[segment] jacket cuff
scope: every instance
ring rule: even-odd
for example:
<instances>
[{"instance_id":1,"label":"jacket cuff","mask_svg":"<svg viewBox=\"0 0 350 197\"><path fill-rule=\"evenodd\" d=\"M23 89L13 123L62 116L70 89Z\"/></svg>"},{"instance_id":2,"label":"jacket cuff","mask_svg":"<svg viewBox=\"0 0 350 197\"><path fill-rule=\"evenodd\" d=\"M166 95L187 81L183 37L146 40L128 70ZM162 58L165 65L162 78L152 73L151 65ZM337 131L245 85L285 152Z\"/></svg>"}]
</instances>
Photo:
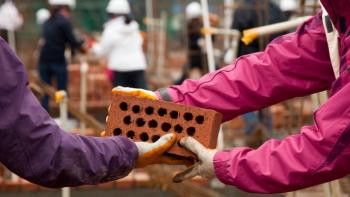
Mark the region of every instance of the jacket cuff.
<instances>
[{"instance_id":1,"label":"jacket cuff","mask_svg":"<svg viewBox=\"0 0 350 197\"><path fill-rule=\"evenodd\" d=\"M174 98L176 94L175 94L174 90L173 90L170 88L162 88L155 92L155 93L157 96L159 100L167 101L169 102L173 102L177 99Z\"/></svg>"},{"instance_id":2,"label":"jacket cuff","mask_svg":"<svg viewBox=\"0 0 350 197\"><path fill-rule=\"evenodd\" d=\"M238 166L234 166L238 163L234 162L234 161L238 154L239 154L246 148L235 148L231 150L229 150L219 151L215 154L213 162L214 166L214 171L217 178L223 183L227 185L234 185L235 180L238 174L236 168Z\"/></svg>"},{"instance_id":3,"label":"jacket cuff","mask_svg":"<svg viewBox=\"0 0 350 197\"><path fill-rule=\"evenodd\" d=\"M230 156L230 153L225 151L219 151L215 154L213 162L214 166L214 171L217 178L223 183L227 185L229 184L229 180L230 178L229 174L229 170L231 167L229 160Z\"/></svg>"},{"instance_id":4,"label":"jacket cuff","mask_svg":"<svg viewBox=\"0 0 350 197\"><path fill-rule=\"evenodd\" d=\"M132 171L136 164L136 162L138 158L138 150L136 145L133 141L128 138L124 137L112 137L110 138L113 142L114 141L116 148L117 146L115 153L115 158L114 162L112 162L110 166L111 168L107 175L101 180L101 183L112 181L125 177ZM113 169L112 166L116 166ZM122 155L121 153L122 150Z\"/></svg>"}]
</instances>

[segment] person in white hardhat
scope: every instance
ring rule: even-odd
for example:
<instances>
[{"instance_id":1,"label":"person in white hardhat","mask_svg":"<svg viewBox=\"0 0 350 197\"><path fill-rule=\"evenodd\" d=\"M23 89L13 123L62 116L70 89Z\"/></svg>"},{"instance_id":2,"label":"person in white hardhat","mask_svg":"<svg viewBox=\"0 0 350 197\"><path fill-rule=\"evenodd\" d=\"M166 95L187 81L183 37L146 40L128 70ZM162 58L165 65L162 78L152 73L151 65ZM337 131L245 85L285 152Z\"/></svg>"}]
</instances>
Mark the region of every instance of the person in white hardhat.
<instances>
[{"instance_id":1,"label":"person in white hardhat","mask_svg":"<svg viewBox=\"0 0 350 197\"><path fill-rule=\"evenodd\" d=\"M54 6L68 6L72 9L74 9L76 5L76 0L49 0L48 3L49 1L49 5Z\"/></svg>"},{"instance_id":2,"label":"person in white hardhat","mask_svg":"<svg viewBox=\"0 0 350 197\"><path fill-rule=\"evenodd\" d=\"M203 25L202 14L202 7L200 3L196 1L193 1L186 6L187 31L188 47L188 67L184 73L184 74L180 80L175 83L180 84L185 78L198 79L205 73L207 72L207 68L205 60L205 50L203 50L204 44L204 36L202 32ZM212 26L217 26L218 20L216 15L209 13L209 19Z\"/></svg>"},{"instance_id":3,"label":"person in white hardhat","mask_svg":"<svg viewBox=\"0 0 350 197\"><path fill-rule=\"evenodd\" d=\"M43 8L39 9L36 13L36 20L38 25L42 25L43 24L50 18L50 14L49 10L45 9L46 8Z\"/></svg>"},{"instance_id":4,"label":"person in white hardhat","mask_svg":"<svg viewBox=\"0 0 350 197\"><path fill-rule=\"evenodd\" d=\"M146 89L147 87L145 76L146 63L146 59L142 48L143 40L140 33L138 23L130 17L130 6L127 0L111 0L106 9L109 19L105 26L101 39L99 43L94 44L91 51L99 57L106 57L108 69L113 72L113 86L120 86L140 88Z\"/></svg>"},{"instance_id":5,"label":"person in white hardhat","mask_svg":"<svg viewBox=\"0 0 350 197\"><path fill-rule=\"evenodd\" d=\"M126 15L130 14L131 11L130 6L127 0L111 0L108 5L106 9L107 13L110 14L126 14Z\"/></svg>"},{"instance_id":6,"label":"person in white hardhat","mask_svg":"<svg viewBox=\"0 0 350 197\"><path fill-rule=\"evenodd\" d=\"M280 3L280 8L282 12L284 12L287 17L290 18L294 15L297 10L298 7L297 0L281 0Z\"/></svg>"},{"instance_id":7,"label":"person in white hardhat","mask_svg":"<svg viewBox=\"0 0 350 197\"><path fill-rule=\"evenodd\" d=\"M73 32L72 25L70 21L72 9L75 7L75 0L48 0L50 7L50 17L43 25L43 30L42 34L43 42L44 43L40 53L39 62L39 73L42 80L48 84L52 84L54 77L57 81L57 90L67 90L68 82L68 77L67 62L65 56L65 52L66 46L70 46L73 57L77 50L83 51L83 41L76 38ZM48 110L49 100L48 96L45 96L42 102L43 107Z\"/></svg>"},{"instance_id":8,"label":"person in white hardhat","mask_svg":"<svg viewBox=\"0 0 350 197\"><path fill-rule=\"evenodd\" d=\"M199 17L201 16L202 12L201 4L198 2L193 2L189 3L186 7L186 16L188 20Z\"/></svg>"}]
</instances>

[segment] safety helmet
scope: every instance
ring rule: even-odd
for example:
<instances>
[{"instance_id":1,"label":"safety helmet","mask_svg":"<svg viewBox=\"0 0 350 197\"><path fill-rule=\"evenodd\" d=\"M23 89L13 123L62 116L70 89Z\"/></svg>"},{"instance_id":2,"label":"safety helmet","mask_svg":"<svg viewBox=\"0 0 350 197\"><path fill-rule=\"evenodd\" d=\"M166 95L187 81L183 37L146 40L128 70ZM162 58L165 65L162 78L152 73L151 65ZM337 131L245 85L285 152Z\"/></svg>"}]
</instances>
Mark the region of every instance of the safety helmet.
<instances>
[{"instance_id":1,"label":"safety helmet","mask_svg":"<svg viewBox=\"0 0 350 197\"><path fill-rule=\"evenodd\" d=\"M110 0L110 1L106 9L107 13L116 14L129 14L131 11L129 3L127 0Z\"/></svg>"},{"instance_id":2,"label":"safety helmet","mask_svg":"<svg viewBox=\"0 0 350 197\"><path fill-rule=\"evenodd\" d=\"M66 5L73 9L74 7L75 9L76 4L76 0L48 0L49 4L50 5L55 6L62 5Z\"/></svg>"},{"instance_id":3,"label":"safety helmet","mask_svg":"<svg viewBox=\"0 0 350 197\"><path fill-rule=\"evenodd\" d=\"M200 17L202 13L202 11L201 4L198 2L193 2L189 3L186 7L186 15L187 19L192 19L198 17Z\"/></svg>"},{"instance_id":4,"label":"safety helmet","mask_svg":"<svg viewBox=\"0 0 350 197\"><path fill-rule=\"evenodd\" d=\"M297 9L298 6L296 0L281 0L280 3L280 9L285 12L292 11L298 10Z\"/></svg>"},{"instance_id":5,"label":"safety helmet","mask_svg":"<svg viewBox=\"0 0 350 197\"><path fill-rule=\"evenodd\" d=\"M47 9L43 8L39 9L36 13L36 18L37 24L41 25L47 21L50 17L50 13Z\"/></svg>"}]
</instances>

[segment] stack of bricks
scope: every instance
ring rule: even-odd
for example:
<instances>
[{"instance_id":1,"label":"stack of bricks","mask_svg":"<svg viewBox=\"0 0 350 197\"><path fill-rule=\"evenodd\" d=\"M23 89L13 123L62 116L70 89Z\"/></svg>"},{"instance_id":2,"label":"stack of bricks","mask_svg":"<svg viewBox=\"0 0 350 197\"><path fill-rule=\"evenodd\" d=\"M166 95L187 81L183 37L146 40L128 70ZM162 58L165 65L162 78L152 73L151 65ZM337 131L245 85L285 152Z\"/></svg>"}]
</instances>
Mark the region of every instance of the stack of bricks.
<instances>
[{"instance_id":1,"label":"stack of bricks","mask_svg":"<svg viewBox=\"0 0 350 197\"><path fill-rule=\"evenodd\" d=\"M111 83L106 76L104 67L100 65L89 66L88 77L88 99L87 106L92 108L97 107L107 107L110 102L110 92L112 88ZM69 85L68 89L69 93L69 98L72 102L76 102L78 107L80 100L80 83L81 78L80 69L80 65L74 64L68 66L69 74Z\"/></svg>"},{"instance_id":2,"label":"stack of bricks","mask_svg":"<svg viewBox=\"0 0 350 197\"><path fill-rule=\"evenodd\" d=\"M158 101L143 99L136 97L120 95L112 95L112 104L109 113L106 130L108 136L124 136L134 140L135 141L147 142L151 143L156 141L163 135L170 133L177 133L177 140L187 136L192 136L205 146L209 148L215 148L216 146L219 128L222 121L222 115L212 110L198 108L196 107L181 105L163 101ZM195 156L177 143L166 153L179 157L193 159Z\"/></svg>"}]
</instances>

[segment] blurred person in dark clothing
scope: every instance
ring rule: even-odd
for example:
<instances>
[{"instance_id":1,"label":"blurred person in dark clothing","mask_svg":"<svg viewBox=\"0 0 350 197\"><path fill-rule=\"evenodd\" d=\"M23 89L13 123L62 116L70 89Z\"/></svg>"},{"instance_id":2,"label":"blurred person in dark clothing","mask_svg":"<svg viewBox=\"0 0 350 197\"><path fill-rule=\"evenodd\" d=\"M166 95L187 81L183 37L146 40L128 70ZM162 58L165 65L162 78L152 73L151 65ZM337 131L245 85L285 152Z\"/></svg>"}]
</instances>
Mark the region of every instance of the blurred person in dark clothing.
<instances>
[{"instance_id":1,"label":"blurred person in dark clothing","mask_svg":"<svg viewBox=\"0 0 350 197\"><path fill-rule=\"evenodd\" d=\"M42 34L43 38L43 47L42 47L39 59L39 73L42 80L48 84L52 84L53 79L57 79L57 90L67 90L68 79L67 62L65 55L65 50L67 45L69 45L72 51L73 56L77 49L82 49L83 41L79 40L75 37L73 33L73 29L70 21L71 15L71 11L75 6L75 0L49 0L51 16L43 25L43 30ZM42 103L43 106L47 111L49 106L49 99L47 95L43 98Z\"/></svg>"},{"instance_id":2,"label":"blurred person in dark clothing","mask_svg":"<svg viewBox=\"0 0 350 197\"><path fill-rule=\"evenodd\" d=\"M236 2L243 8L235 10L234 16L234 20L232 26L232 28L243 32L243 30L255 27L286 21L288 19L281 10L278 5L269 0L262 1L260 0L240 0ZM259 45L259 40L257 40L250 44L251 45L246 45L242 42L240 42L238 56L246 55L247 54L257 52L264 49ZM271 35L269 41L270 41L282 34L274 34L276 35ZM267 1L268 8L264 9L264 2Z\"/></svg>"}]
</instances>

